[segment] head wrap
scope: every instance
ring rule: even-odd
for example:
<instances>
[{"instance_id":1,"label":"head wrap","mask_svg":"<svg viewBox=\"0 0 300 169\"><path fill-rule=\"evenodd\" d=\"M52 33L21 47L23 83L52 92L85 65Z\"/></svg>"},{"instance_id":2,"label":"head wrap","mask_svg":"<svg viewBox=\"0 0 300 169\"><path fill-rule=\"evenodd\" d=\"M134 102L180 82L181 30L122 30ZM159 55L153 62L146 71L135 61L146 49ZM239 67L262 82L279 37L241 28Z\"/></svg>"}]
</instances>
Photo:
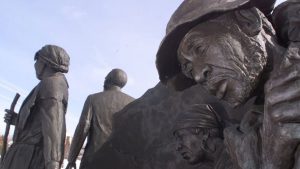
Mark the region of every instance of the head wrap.
<instances>
[{"instance_id":1,"label":"head wrap","mask_svg":"<svg viewBox=\"0 0 300 169\"><path fill-rule=\"evenodd\" d=\"M55 70L63 73L67 73L69 69L69 66L70 58L66 51L62 48L58 46L52 45L45 45L45 46L41 48L38 52L36 52L34 60L39 59L40 59L46 63L49 66Z\"/></svg>"},{"instance_id":2,"label":"head wrap","mask_svg":"<svg viewBox=\"0 0 300 169\"><path fill-rule=\"evenodd\" d=\"M217 114L211 106L207 104L195 104L190 107L186 112L179 115L176 121L175 125L173 129L173 133L177 131L177 130L189 128L196 128L215 129L221 129L222 127L221 123Z\"/></svg>"}]
</instances>

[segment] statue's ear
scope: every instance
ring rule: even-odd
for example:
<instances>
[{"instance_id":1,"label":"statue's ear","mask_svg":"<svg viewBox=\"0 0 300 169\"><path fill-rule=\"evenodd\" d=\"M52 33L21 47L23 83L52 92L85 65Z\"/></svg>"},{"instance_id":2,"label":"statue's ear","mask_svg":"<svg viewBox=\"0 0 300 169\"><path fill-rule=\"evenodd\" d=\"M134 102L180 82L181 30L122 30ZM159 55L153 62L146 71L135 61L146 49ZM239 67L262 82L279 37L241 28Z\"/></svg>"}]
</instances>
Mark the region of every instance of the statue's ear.
<instances>
[{"instance_id":1,"label":"statue's ear","mask_svg":"<svg viewBox=\"0 0 300 169\"><path fill-rule=\"evenodd\" d=\"M257 35L261 32L262 28L262 22L261 13L258 9L253 7L254 8L247 9L243 9L235 11L235 15L237 20L237 22L241 30L242 28L243 32L252 37Z\"/></svg>"}]
</instances>

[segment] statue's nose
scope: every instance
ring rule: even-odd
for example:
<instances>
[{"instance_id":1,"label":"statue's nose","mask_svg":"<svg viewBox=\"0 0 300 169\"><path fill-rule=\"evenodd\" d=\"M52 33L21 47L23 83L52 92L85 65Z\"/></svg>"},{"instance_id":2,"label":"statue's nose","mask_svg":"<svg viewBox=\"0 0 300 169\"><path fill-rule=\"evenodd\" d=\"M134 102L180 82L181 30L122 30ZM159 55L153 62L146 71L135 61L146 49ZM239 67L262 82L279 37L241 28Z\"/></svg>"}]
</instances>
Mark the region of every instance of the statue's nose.
<instances>
[{"instance_id":1,"label":"statue's nose","mask_svg":"<svg viewBox=\"0 0 300 169\"><path fill-rule=\"evenodd\" d=\"M210 72L211 72L211 67L209 65L205 65L204 67L194 70L193 74L194 80L198 83L202 83L206 81L208 77Z\"/></svg>"},{"instance_id":2,"label":"statue's nose","mask_svg":"<svg viewBox=\"0 0 300 169\"><path fill-rule=\"evenodd\" d=\"M182 144L181 143L177 143L176 150L176 151L180 151L182 148Z\"/></svg>"}]
</instances>

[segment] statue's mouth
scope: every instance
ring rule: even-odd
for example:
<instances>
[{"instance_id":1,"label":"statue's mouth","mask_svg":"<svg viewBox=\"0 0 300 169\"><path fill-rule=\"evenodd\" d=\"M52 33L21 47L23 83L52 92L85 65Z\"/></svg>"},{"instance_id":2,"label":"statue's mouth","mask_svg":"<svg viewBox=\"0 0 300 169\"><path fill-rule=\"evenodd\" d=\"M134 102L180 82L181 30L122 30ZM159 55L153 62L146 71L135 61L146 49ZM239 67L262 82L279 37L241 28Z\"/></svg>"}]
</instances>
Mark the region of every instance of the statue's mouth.
<instances>
[{"instance_id":1,"label":"statue's mouth","mask_svg":"<svg viewBox=\"0 0 300 169\"><path fill-rule=\"evenodd\" d=\"M227 80L222 80L219 84L217 88L217 92L216 90L215 95L218 99L222 99L224 98L226 94L227 88L228 83Z\"/></svg>"}]
</instances>

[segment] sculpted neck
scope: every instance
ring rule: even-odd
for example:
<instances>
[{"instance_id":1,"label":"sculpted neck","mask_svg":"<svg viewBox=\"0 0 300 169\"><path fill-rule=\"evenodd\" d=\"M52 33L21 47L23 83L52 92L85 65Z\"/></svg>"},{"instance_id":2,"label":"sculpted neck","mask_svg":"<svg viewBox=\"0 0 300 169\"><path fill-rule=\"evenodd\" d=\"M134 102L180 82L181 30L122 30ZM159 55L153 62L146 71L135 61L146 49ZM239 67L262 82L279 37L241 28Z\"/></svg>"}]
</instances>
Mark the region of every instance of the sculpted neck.
<instances>
[{"instance_id":1,"label":"sculpted neck","mask_svg":"<svg viewBox=\"0 0 300 169\"><path fill-rule=\"evenodd\" d=\"M42 75L37 78L40 80L42 80L48 77L58 75L56 74L60 74L61 73L53 70L53 69L46 67L43 72Z\"/></svg>"},{"instance_id":2,"label":"sculpted neck","mask_svg":"<svg viewBox=\"0 0 300 169\"><path fill-rule=\"evenodd\" d=\"M108 86L104 88L104 91L111 91L112 90L117 91L121 91L121 88L118 86L110 85L112 86Z\"/></svg>"}]
</instances>

